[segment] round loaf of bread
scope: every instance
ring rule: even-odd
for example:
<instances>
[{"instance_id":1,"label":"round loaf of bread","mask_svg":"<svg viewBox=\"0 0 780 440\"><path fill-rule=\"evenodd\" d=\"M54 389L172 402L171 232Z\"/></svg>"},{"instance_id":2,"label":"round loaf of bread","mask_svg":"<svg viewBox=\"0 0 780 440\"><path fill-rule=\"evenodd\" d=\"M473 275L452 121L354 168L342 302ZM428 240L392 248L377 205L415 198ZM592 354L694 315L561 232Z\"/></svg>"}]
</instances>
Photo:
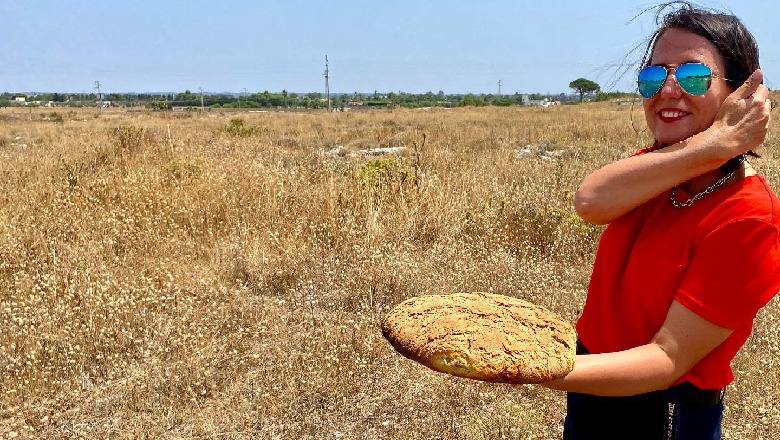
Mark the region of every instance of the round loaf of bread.
<instances>
[{"instance_id":1,"label":"round loaf of bread","mask_svg":"<svg viewBox=\"0 0 780 440\"><path fill-rule=\"evenodd\" d=\"M398 352L437 371L461 377L493 382L519 383L539 383L563 377L573 369L576 349L576 335L572 326L557 315L541 307L517 298L487 293L458 293L449 295L431 295L411 298L398 305L382 320L381 327L384 336Z\"/></svg>"}]
</instances>

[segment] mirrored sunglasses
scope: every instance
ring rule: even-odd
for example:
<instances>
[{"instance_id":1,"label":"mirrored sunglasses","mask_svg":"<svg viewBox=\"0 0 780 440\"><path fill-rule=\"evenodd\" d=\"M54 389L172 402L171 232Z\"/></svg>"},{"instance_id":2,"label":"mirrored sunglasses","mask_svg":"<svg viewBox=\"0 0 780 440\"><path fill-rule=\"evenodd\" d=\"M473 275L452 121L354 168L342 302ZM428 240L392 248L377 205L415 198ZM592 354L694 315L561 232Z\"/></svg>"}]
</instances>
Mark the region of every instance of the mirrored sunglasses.
<instances>
[{"instance_id":1,"label":"mirrored sunglasses","mask_svg":"<svg viewBox=\"0 0 780 440\"><path fill-rule=\"evenodd\" d=\"M638 79L638 86L640 94L645 98L651 98L661 89L669 74L674 73L677 82L683 91L691 95L697 96L705 94L710 86L713 77L720 78L712 74L711 68L705 64L701 63L684 63L675 67L671 67L660 65L653 65L645 67L639 72Z\"/></svg>"}]
</instances>

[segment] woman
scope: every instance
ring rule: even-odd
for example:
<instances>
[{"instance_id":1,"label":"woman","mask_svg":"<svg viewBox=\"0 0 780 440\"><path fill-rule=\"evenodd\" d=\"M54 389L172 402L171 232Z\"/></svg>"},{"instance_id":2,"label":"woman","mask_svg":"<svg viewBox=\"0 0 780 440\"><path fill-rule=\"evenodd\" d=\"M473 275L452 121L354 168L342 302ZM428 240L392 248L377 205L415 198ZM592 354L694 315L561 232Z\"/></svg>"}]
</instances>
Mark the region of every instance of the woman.
<instances>
[{"instance_id":1,"label":"woman","mask_svg":"<svg viewBox=\"0 0 780 440\"><path fill-rule=\"evenodd\" d=\"M695 8L686 3L666 15L649 43L638 81L647 123L656 143L628 158L603 167L585 178L575 197L576 210L586 221L609 225L601 238L583 313L576 325L581 344L574 370L565 378L546 384L553 388L568 391L568 410L564 430L564 439L720 439L724 389L733 378L730 362L749 336L756 313L780 290L780 201L744 157L765 140L772 105L758 63L758 49L752 36L736 17Z\"/></svg>"}]
</instances>

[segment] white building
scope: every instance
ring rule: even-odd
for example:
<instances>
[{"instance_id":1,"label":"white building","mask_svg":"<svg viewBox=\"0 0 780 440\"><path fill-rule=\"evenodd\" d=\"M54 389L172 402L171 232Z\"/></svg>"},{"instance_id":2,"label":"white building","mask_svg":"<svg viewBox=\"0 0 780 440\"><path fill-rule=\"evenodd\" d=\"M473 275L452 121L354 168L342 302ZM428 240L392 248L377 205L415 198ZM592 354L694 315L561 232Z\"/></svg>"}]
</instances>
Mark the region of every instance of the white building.
<instances>
[{"instance_id":1,"label":"white building","mask_svg":"<svg viewBox=\"0 0 780 440\"><path fill-rule=\"evenodd\" d=\"M541 100L536 100L530 99L530 96L526 94L522 94L522 105L536 106L547 107L556 105L560 105L560 101L556 101L551 98L547 97Z\"/></svg>"}]
</instances>

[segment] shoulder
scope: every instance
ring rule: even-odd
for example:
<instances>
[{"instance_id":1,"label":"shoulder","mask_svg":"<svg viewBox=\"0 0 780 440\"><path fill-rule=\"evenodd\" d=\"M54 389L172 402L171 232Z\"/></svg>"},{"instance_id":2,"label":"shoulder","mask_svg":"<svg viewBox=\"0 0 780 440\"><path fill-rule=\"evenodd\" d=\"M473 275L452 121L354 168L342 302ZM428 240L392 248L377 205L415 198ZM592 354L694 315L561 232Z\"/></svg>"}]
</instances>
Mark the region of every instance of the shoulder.
<instances>
[{"instance_id":1,"label":"shoulder","mask_svg":"<svg viewBox=\"0 0 780 440\"><path fill-rule=\"evenodd\" d=\"M777 235L780 230L780 201L768 185L764 178L758 175L754 175L719 190L701 200L699 206L694 205L686 217L688 222L692 222L691 238L695 245L714 236L729 237L754 231L761 230L766 239Z\"/></svg>"},{"instance_id":2,"label":"shoulder","mask_svg":"<svg viewBox=\"0 0 780 440\"><path fill-rule=\"evenodd\" d=\"M728 223L732 221L751 219L761 221L773 225L777 228L780 227L780 200L762 176L756 175L745 178L735 184L726 193L723 198L712 211L710 217L718 223Z\"/></svg>"}]
</instances>

